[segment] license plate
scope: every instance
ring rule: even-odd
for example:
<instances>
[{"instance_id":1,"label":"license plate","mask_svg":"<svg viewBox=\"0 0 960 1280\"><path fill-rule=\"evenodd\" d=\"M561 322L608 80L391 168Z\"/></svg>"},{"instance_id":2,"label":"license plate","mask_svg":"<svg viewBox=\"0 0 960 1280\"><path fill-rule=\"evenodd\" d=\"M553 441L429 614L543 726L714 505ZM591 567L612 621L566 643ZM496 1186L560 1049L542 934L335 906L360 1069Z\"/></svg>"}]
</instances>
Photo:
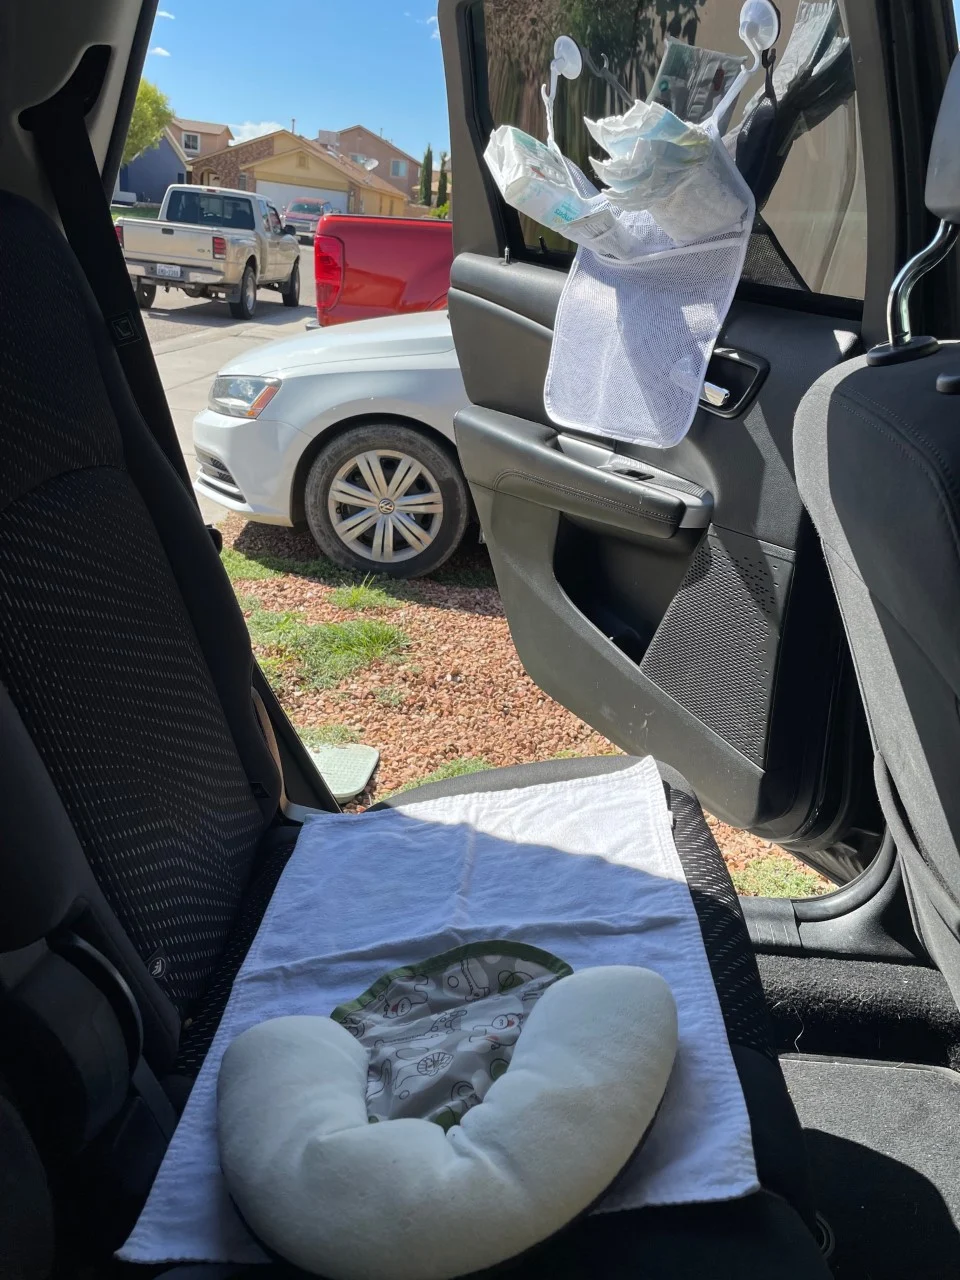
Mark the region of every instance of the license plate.
<instances>
[{"instance_id":1,"label":"license plate","mask_svg":"<svg viewBox=\"0 0 960 1280\"><path fill-rule=\"evenodd\" d=\"M166 278L180 278L182 273L182 269L179 265L163 264L156 264L156 276Z\"/></svg>"}]
</instances>

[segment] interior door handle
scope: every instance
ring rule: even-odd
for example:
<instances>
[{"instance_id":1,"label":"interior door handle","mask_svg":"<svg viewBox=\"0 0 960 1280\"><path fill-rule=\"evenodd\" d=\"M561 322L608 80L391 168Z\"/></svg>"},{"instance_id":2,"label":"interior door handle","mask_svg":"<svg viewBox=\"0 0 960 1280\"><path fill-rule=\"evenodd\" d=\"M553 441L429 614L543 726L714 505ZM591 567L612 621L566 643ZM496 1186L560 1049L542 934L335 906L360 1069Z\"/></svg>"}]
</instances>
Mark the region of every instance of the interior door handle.
<instances>
[{"instance_id":1,"label":"interior door handle","mask_svg":"<svg viewBox=\"0 0 960 1280\"><path fill-rule=\"evenodd\" d=\"M621 458L627 466L609 466L610 460L620 458L610 450L560 434L553 428L498 412L471 406L455 416L457 443L465 474L470 484L505 494L576 517L654 539L670 539L682 528L704 528L710 523L713 507L712 496L704 491L671 487L669 475L634 459Z\"/></svg>"},{"instance_id":2,"label":"interior door handle","mask_svg":"<svg viewBox=\"0 0 960 1280\"><path fill-rule=\"evenodd\" d=\"M769 363L761 357L738 349L718 347L714 350L707 371L707 377L700 396L699 407L709 414L725 418L733 418L741 416L753 401L769 372Z\"/></svg>"},{"instance_id":3,"label":"interior door handle","mask_svg":"<svg viewBox=\"0 0 960 1280\"><path fill-rule=\"evenodd\" d=\"M722 408L726 406L730 399L731 393L728 389L707 381L704 385L701 398L707 405L717 408Z\"/></svg>"}]
</instances>

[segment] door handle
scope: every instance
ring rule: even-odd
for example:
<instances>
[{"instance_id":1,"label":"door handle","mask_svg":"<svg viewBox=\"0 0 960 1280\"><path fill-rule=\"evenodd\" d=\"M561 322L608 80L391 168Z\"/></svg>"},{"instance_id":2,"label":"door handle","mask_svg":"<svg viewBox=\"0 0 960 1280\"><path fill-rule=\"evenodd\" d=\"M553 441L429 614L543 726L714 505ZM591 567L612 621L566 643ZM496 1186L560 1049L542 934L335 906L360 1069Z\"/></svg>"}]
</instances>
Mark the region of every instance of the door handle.
<instances>
[{"instance_id":1,"label":"door handle","mask_svg":"<svg viewBox=\"0 0 960 1280\"><path fill-rule=\"evenodd\" d=\"M728 389L708 381L704 383L701 399L708 405L715 408L722 408L726 406L731 397L731 393Z\"/></svg>"},{"instance_id":2,"label":"door handle","mask_svg":"<svg viewBox=\"0 0 960 1280\"><path fill-rule=\"evenodd\" d=\"M733 418L741 416L754 400L769 372L769 363L761 357L738 349L718 347L714 351L708 367L706 379L699 400L700 409L714 416Z\"/></svg>"}]
</instances>

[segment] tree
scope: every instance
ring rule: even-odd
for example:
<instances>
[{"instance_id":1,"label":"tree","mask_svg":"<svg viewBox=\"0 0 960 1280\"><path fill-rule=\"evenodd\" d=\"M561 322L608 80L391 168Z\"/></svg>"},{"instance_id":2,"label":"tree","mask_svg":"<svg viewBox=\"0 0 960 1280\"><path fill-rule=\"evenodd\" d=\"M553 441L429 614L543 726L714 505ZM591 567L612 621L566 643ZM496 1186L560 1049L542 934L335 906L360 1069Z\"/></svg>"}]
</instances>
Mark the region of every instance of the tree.
<instances>
[{"instance_id":1,"label":"tree","mask_svg":"<svg viewBox=\"0 0 960 1280\"><path fill-rule=\"evenodd\" d=\"M126 165L144 152L159 145L164 129L173 120L173 111L166 96L157 86L145 79L141 79L122 156L122 164Z\"/></svg>"},{"instance_id":2,"label":"tree","mask_svg":"<svg viewBox=\"0 0 960 1280\"><path fill-rule=\"evenodd\" d=\"M437 201L437 207L446 206L448 199L448 174L447 170L448 160L448 156L446 152L441 152L438 184Z\"/></svg>"},{"instance_id":3,"label":"tree","mask_svg":"<svg viewBox=\"0 0 960 1280\"><path fill-rule=\"evenodd\" d=\"M419 194L419 204L429 207L432 205L432 188L433 158L432 145L428 143L424 156L421 168Z\"/></svg>"}]
</instances>

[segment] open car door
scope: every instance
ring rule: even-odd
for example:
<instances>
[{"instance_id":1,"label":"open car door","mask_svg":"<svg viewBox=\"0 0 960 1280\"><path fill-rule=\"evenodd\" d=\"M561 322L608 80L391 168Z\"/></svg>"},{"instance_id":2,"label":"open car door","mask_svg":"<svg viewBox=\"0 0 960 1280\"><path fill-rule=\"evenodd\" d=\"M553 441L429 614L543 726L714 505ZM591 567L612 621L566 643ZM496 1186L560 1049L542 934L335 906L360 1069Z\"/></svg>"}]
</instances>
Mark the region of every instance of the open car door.
<instances>
[{"instance_id":1,"label":"open car door","mask_svg":"<svg viewBox=\"0 0 960 1280\"><path fill-rule=\"evenodd\" d=\"M822 373L883 336L883 310L889 284L904 257L910 192L922 193L923 145L911 160L893 122L890 13L881 5L785 0L774 71L758 73L741 95L727 132L728 143L756 195L758 212L740 287L710 365L699 410L689 434L673 448L653 449L603 438L553 426L543 403L554 321L575 247L520 215L503 202L482 158L492 128L507 123L544 138L542 94L557 36L572 35L585 55L583 75L560 84L555 127L560 150L588 173L591 142L582 120L624 111L625 100L655 96L692 118L703 108L683 70L689 45L739 56L740 0L681 5L615 0L440 0L455 163L455 246L449 310L470 407L457 416L457 440L516 645L527 672L543 689L629 753L654 755L684 773L713 814L794 849L841 883L869 862L881 829L869 778L869 746L854 678L823 558L795 485L791 441L796 406ZM916 165L916 182L902 180L910 164Z\"/></svg>"}]
</instances>

